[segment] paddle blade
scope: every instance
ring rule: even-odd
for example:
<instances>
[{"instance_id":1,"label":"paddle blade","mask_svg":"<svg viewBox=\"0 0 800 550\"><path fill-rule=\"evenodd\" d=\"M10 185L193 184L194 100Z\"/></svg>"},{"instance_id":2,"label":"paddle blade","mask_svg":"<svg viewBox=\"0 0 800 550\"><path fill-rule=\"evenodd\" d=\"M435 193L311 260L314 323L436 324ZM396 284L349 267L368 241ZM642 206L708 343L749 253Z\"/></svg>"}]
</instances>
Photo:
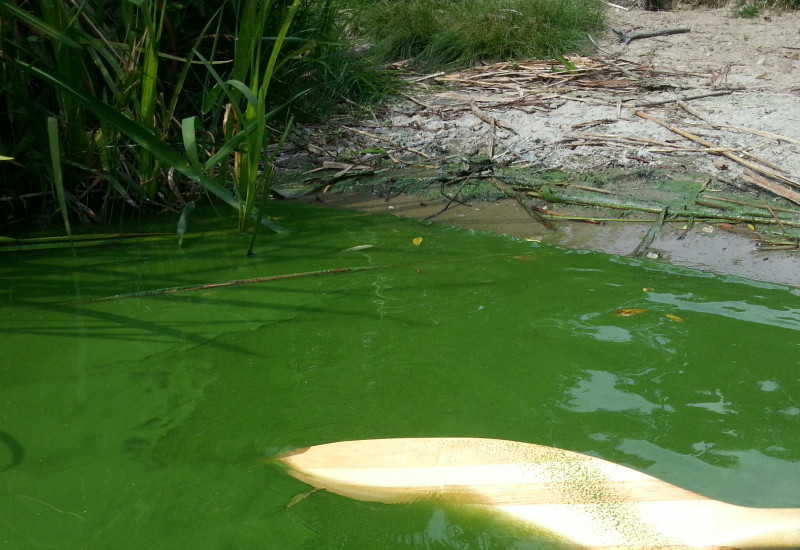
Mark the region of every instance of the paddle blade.
<instances>
[{"instance_id":1,"label":"paddle blade","mask_svg":"<svg viewBox=\"0 0 800 550\"><path fill-rule=\"evenodd\" d=\"M359 500L395 503L426 499L459 504L478 505L569 544L592 548L738 547L743 548L800 548L800 510L745 508L712 500L626 467L578 453L539 445L491 439L457 438L422 438L418 439L384 439L340 442L300 449L277 456L293 476L316 487Z\"/></svg>"},{"instance_id":2,"label":"paddle blade","mask_svg":"<svg viewBox=\"0 0 800 550\"><path fill-rule=\"evenodd\" d=\"M627 468L581 454L544 446L500 440L465 438L430 438L426 439L382 439L340 442L304 448L280 455L278 459L288 467L291 475L311 485L345 496L361 500L394 503L430 498L451 502L494 505L570 502L586 499L587 482L601 474L601 480L632 483L637 480L641 483L653 478Z\"/></svg>"}]
</instances>

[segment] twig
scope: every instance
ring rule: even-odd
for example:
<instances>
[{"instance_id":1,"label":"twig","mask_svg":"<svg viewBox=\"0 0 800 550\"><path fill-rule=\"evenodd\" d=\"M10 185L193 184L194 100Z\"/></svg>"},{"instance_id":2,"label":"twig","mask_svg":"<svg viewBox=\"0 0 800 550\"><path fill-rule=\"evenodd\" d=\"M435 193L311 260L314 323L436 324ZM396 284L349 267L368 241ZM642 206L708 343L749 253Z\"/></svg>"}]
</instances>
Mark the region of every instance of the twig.
<instances>
[{"instance_id":1,"label":"twig","mask_svg":"<svg viewBox=\"0 0 800 550\"><path fill-rule=\"evenodd\" d=\"M613 124L618 121L614 119L605 118L607 119L601 119L589 121L584 122L572 125L571 128L575 130L593 127L593 126Z\"/></svg>"},{"instance_id":2,"label":"twig","mask_svg":"<svg viewBox=\"0 0 800 550\"><path fill-rule=\"evenodd\" d=\"M410 147L399 144L392 140L387 138L358 129L345 126L341 126L345 129L389 144L395 147L408 150L409 151L424 157L430 159L430 156L423 152Z\"/></svg>"},{"instance_id":3,"label":"twig","mask_svg":"<svg viewBox=\"0 0 800 550\"><path fill-rule=\"evenodd\" d=\"M8 202L16 200L22 200L44 196L50 196L53 194L50 190L45 192L38 192L16 195L4 196L0 197L0 202Z\"/></svg>"},{"instance_id":4,"label":"twig","mask_svg":"<svg viewBox=\"0 0 800 550\"><path fill-rule=\"evenodd\" d=\"M721 210L730 211L730 207L725 204L720 204L706 198L696 198L694 202L699 206ZM752 212L743 212L742 214L750 216L753 218L752 222L759 222L758 218L767 218L771 217L767 213L751 211Z\"/></svg>"},{"instance_id":5,"label":"twig","mask_svg":"<svg viewBox=\"0 0 800 550\"><path fill-rule=\"evenodd\" d=\"M404 97L410 101L428 110L435 110L429 105L417 99L410 95L401 92L400 95Z\"/></svg>"},{"instance_id":6,"label":"twig","mask_svg":"<svg viewBox=\"0 0 800 550\"><path fill-rule=\"evenodd\" d=\"M800 188L800 182L797 182L772 170L759 166L754 163L741 158L727 151L720 151L718 154L730 159L762 175L788 184L794 187ZM715 145L697 136L639 110L634 110L633 113L638 116L656 123L665 128L686 138L710 148L715 148ZM792 194L797 195L797 193L792 192Z\"/></svg>"},{"instance_id":7,"label":"twig","mask_svg":"<svg viewBox=\"0 0 800 550\"><path fill-rule=\"evenodd\" d=\"M470 108L473 114L483 121L493 126L497 126L508 130L515 134L517 134L513 127L505 123L490 116L483 112L478 108L474 102L470 103Z\"/></svg>"},{"instance_id":8,"label":"twig","mask_svg":"<svg viewBox=\"0 0 800 550\"><path fill-rule=\"evenodd\" d=\"M777 212L783 212L795 215L800 217L800 211L795 209L776 207L766 207L765 205L761 205L738 200L721 197L712 197L713 201L723 202L754 208L767 208L773 210Z\"/></svg>"},{"instance_id":9,"label":"twig","mask_svg":"<svg viewBox=\"0 0 800 550\"><path fill-rule=\"evenodd\" d=\"M692 116L704 122L709 123L708 119L690 106L682 100L676 100L676 105Z\"/></svg>"},{"instance_id":10,"label":"twig","mask_svg":"<svg viewBox=\"0 0 800 550\"><path fill-rule=\"evenodd\" d=\"M388 265L376 265L374 266L362 266L327 269L315 271L294 273L235 280L222 282L152 290L104 297L68 303L62 305L69 305L110 301L126 299L159 296L183 292L188 292L234 286L275 281L305 277L365 271L392 267Z\"/></svg>"},{"instance_id":11,"label":"twig","mask_svg":"<svg viewBox=\"0 0 800 550\"><path fill-rule=\"evenodd\" d=\"M691 30L687 28L678 28L676 29L669 29L640 33L624 33L611 29L618 36L620 41L626 45L635 40L660 36L687 33Z\"/></svg>"},{"instance_id":12,"label":"twig","mask_svg":"<svg viewBox=\"0 0 800 550\"><path fill-rule=\"evenodd\" d=\"M755 245L760 249L765 250L796 250L800 249L800 240L796 239L794 241L790 241L778 242L772 241L762 240Z\"/></svg>"},{"instance_id":13,"label":"twig","mask_svg":"<svg viewBox=\"0 0 800 550\"><path fill-rule=\"evenodd\" d=\"M776 222L785 238L788 235L781 219L778 217L773 209L764 202L764 207L769 211L772 217Z\"/></svg>"},{"instance_id":14,"label":"twig","mask_svg":"<svg viewBox=\"0 0 800 550\"><path fill-rule=\"evenodd\" d=\"M534 209L526 203L521 192L515 190L506 184L492 177L490 181L495 187L508 197L513 199L532 217L548 230L555 231L555 227L545 219Z\"/></svg>"},{"instance_id":15,"label":"twig","mask_svg":"<svg viewBox=\"0 0 800 550\"><path fill-rule=\"evenodd\" d=\"M468 175L445 182L441 182L440 191L443 196L449 200L447 204L439 211L424 218L426 220L430 220L438 216L448 210L453 203L456 202L463 206L469 206L467 203L459 199L458 196L462 191L466 184L473 176L473 174L468 174ZM449 196L444 190L445 185L461 181L461 184L459 188L453 196Z\"/></svg>"},{"instance_id":16,"label":"twig","mask_svg":"<svg viewBox=\"0 0 800 550\"><path fill-rule=\"evenodd\" d=\"M634 257L642 257L661 231L668 211L667 206L660 211L658 216L651 226L647 234L631 254Z\"/></svg>"},{"instance_id":17,"label":"twig","mask_svg":"<svg viewBox=\"0 0 800 550\"><path fill-rule=\"evenodd\" d=\"M446 74L445 72L438 72L430 74L420 76L418 77L413 77L406 80L408 82L412 83L416 83L433 78L437 78Z\"/></svg>"},{"instance_id":18,"label":"twig","mask_svg":"<svg viewBox=\"0 0 800 550\"><path fill-rule=\"evenodd\" d=\"M732 94L732 90L727 89L725 90L721 90L680 98L671 99L655 101L644 103L638 103L633 106L637 107L650 107L663 105L679 101L690 101L705 98Z\"/></svg>"},{"instance_id":19,"label":"twig","mask_svg":"<svg viewBox=\"0 0 800 550\"><path fill-rule=\"evenodd\" d=\"M490 132L489 157L490 161L494 159L495 147L495 134L496 120L492 119L491 127Z\"/></svg>"},{"instance_id":20,"label":"twig","mask_svg":"<svg viewBox=\"0 0 800 550\"><path fill-rule=\"evenodd\" d=\"M665 142L634 136L622 136L610 134L582 133L577 134L567 134L566 138L562 142L571 141L577 139L582 139L601 140L626 144L634 143L668 148L674 150L681 151L688 150L687 148L667 142Z\"/></svg>"},{"instance_id":21,"label":"twig","mask_svg":"<svg viewBox=\"0 0 800 550\"><path fill-rule=\"evenodd\" d=\"M568 186L573 187L577 189L603 194L610 195L615 195L612 191L607 190L593 187L587 186L566 182L555 182L550 184L556 186Z\"/></svg>"},{"instance_id":22,"label":"twig","mask_svg":"<svg viewBox=\"0 0 800 550\"><path fill-rule=\"evenodd\" d=\"M632 78L637 81L643 80L643 77L617 64L612 61L601 58L597 58L600 62L607 66L615 69Z\"/></svg>"},{"instance_id":23,"label":"twig","mask_svg":"<svg viewBox=\"0 0 800 550\"><path fill-rule=\"evenodd\" d=\"M524 194L533 197L542 198L552 203L566 203L612 209L638 211L652 213L659 213L662 208L643 205L621 204L609 202L586 200L570 197L565 197L555 193L546 185L541 187L541 192L528 192Z\"/></svg>"},{"instance_id":24,"label":"twig","mask_svg":"<svg viewBox=\"0 0 800 550\"><path fill-rule=\"evenodd\" d=\"M724 124L707 123L709 127L720 129L728 129L748 133L775 140L790 143L800 144L800 140L778 134L772 132L764 131L742 127Z\"/></svg>"}]
</instances>

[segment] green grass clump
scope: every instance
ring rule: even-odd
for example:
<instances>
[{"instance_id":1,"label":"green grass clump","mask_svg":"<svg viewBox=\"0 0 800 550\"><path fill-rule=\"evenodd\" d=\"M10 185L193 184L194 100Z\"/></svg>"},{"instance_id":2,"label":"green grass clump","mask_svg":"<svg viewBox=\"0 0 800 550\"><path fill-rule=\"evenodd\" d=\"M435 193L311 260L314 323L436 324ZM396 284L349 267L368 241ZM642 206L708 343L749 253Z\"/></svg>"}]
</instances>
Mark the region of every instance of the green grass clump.
<instances>
[{"instance_id":1,"label":"green grass clump","mask_svg":"<svg viewBox=\"0 0 800 550\"><path fill-rule=\"evenodd\" d=\"M759 7L753 3L741 5L734 13L736 17L753 19L757 17L759 13Z\"/></svg>"},{"instance_id":2,"label":"green grass clump","mask_svg":"<svg viewBox=\"0 0 800 550\"><path fill-rule=\"evenodd\" d=\"M598 0L382 0L376 1L354 0L357 29L372 46L372 52L385 61L412 59L424 67L464 66L483 60L550 58L585 52L591 45L588 34L602 30L604 23L605 5Z\"/></svg>"},{"instance_id":3,"label":"green grass clump","mask_svg":"<svg viewBox=\"0 0 800 550\"><path fill-rule=\"evenodd\" d=\"M738 8L734 13L737 17L752 18L757 16L760 10L764 9L783 10L795 10L800 9L800 0L755 0L748 2L741 0L692 0L688 3L693 7L721 8L733 4Z\"/></svg>"}]
</instances>

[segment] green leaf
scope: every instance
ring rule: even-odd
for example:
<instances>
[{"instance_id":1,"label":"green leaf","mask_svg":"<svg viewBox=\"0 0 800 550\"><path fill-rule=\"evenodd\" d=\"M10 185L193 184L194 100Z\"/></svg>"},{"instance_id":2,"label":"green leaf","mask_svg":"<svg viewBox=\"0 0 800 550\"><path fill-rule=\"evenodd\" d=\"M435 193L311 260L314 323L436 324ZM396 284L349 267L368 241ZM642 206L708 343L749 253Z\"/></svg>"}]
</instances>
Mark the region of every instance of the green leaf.
<instances>
[{"instance_id":1,"label":"green leaf","mask_svg":"<svg viewBox=\"0 0 800 550\"><path fill-rule=\"evenodd\" d=\"M53 183L56 190L58 200L66 232L70 240L72 239L71 228L66 203L60 151L60 142L58 136L58 122L56 118L52 117L48 117L47 122L48 138L51 155L51 159L53 174Z\"/></svg>"},{"instance_id":2,"label":"green leaf","mask_svg":"<svg viewBox=\"0 0 800 550\"><path fill-rule=\"evenodd\" d=\"M198 173L202 172L202 168L197 153L197 149L195 125L197 117L189 117L182 120L182 135L185 152L194 171Z\"/></svg>"},{"instance_id":3,"label":"green leaf","mask_svg":"<svg viewBox=\"0 0 800 550\"><path fill-rule=\"evenodd\" d=\"M235 208L239 209L239 203L231 192L206 176L193 170L188 161L157 136L149 129L121 114L118 110L59 79L56 74L44 71L31 65L21 62L16 62L19 66L33 74L50 85L67 93L87 109L92 112L102 120L110 124L148 151L165 164L173 168L192 180L197 182L208 191Z\"/></svg>"},{"instance_id":4,"label":"green leaf","mask_svg":"<svg viewBox=\"0 0 800 550\"><path fill-rule=\"evenodd\" d=\"M12 2L3 1L0 5L0 13L5 11L16 17L23 22L33 27L42 33L56 40L61 43L76 48L81 48L81 45L57 28L53 26L29 12L18 7Z\"/></svg>"}]
</instances>

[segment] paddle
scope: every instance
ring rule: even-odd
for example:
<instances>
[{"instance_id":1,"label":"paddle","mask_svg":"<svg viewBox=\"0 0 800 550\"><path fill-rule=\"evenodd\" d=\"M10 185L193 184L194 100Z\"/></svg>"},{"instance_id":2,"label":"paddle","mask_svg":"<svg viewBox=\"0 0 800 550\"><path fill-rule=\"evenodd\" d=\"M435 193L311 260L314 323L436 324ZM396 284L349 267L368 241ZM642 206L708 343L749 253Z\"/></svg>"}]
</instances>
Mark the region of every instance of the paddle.
<instances>
[{"instance_id":1,"label":"paddle","mask_svg":"<svg viewBox=\"0 0 800 550\"><path fill-rule=\"evenodd\" d=\"M800 509L771 509L747 508L709 499L626 467L579 453L533 444L491 439L459 438L410 438L337 442L290 451L277 457L294 477L318 488L359 500L396 503L428 499L487 507L515 521L557 538L567 544L593 548L735 547L740 548L800 548Z\"/></svg>"}]
</instances>

